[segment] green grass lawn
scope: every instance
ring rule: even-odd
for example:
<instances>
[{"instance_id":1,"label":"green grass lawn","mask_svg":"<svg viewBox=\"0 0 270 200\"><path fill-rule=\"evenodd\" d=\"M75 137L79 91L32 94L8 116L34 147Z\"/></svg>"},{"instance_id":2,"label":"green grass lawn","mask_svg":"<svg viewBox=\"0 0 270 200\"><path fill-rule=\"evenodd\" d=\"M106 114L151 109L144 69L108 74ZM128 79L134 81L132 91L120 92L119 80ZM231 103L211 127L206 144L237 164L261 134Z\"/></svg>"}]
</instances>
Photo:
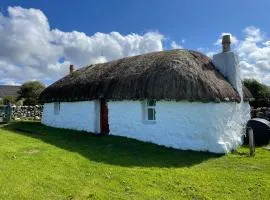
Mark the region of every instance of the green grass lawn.
<instances>
[{"instance_id":1,"label":"green grass lawn","mask_svg":"<svg viewBox=\"0 0 270 200\"><path fill-rule=\"evenodd\" d=\"M87 133L46 127L37 122L17 122L0 128L0 199L28 199L69 199L193 199L270 199L270 152L262 148L256 148L256 157L249 157L247 148L241 147L234 153L226 155L219 155L208 153L176 150L125 138L113 136L99 137Z\"/></svg>"}]
</instances>

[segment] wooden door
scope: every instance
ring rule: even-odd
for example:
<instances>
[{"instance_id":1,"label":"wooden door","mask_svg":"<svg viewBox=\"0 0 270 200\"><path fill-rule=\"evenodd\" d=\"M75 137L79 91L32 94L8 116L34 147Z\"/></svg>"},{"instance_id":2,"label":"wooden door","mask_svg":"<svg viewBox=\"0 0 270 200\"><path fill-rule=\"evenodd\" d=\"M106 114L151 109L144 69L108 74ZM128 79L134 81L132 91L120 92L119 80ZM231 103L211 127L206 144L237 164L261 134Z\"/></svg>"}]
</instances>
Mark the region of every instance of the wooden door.
<instances>
[{"instance_id":1,"label":"wooden door","mask_svg":"<svg viewBox=\"0 0 270 200\"><path fill-rule=\"evenodd\" d=\"M109 133L109 129L108 116L108 108L107 103L105 99L101 99L100 102L100 130L101 134L106 135Z\"/></svg>"}]
</instances>

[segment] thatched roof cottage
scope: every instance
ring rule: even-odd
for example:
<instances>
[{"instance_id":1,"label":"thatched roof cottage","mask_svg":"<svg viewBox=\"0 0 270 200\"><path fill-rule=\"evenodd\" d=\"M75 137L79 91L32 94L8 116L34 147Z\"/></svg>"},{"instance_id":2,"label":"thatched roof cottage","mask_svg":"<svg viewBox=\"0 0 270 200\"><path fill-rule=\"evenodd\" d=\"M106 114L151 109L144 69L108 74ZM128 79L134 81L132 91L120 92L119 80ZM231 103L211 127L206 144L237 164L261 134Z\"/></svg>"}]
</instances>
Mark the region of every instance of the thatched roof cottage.
<instances>
[{"instance_id":1,"label":"thatched roof cottage","mask_svg":"<svg viewBox=\"0 0 270 200\"><path fill-rule=\"evenodd\" d=\"M40 98L44 103L44 109L41 123L51 126L70 129L82 130L99 134L106 134L123 136L180 149L188 149L221 153L230 151L242 143L242 134L244 125L250 117L250 108L248 100L252 97L246 88L242 88L236 56L229 48L230 41L227 35L223 39L223 52L214 56L213 60L198 52L187 50L171 50L151 53L125 58L105 63L92 65L74 71L72 65L70 74L54 83L43 91Z\"/></svg>"}]
</instances>

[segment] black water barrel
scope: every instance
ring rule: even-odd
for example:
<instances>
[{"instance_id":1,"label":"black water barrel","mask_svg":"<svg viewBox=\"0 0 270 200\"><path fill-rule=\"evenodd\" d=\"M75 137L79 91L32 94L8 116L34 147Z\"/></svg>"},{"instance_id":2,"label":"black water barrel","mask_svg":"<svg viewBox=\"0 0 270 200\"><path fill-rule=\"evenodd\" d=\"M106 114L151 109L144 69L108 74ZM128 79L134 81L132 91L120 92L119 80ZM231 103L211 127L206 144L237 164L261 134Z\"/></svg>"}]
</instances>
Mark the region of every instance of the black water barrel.
<instances>
[{"instance_id":1,"label":"black water barrel","mask_svg":"<svg viewBox=\"0 0 270 200\"><path fill-rule=\"evenodd\" d=\"M262 145L266 145L269 143L270 137L270 122L267 120L260 118L254 118L250 120L249 120L247 124L247 127L251 127L253 130L255 145L259 146ZM246 136L244 140L245 144L248 144L248 135L246 132Z\"/></svg>"}]
</instances>

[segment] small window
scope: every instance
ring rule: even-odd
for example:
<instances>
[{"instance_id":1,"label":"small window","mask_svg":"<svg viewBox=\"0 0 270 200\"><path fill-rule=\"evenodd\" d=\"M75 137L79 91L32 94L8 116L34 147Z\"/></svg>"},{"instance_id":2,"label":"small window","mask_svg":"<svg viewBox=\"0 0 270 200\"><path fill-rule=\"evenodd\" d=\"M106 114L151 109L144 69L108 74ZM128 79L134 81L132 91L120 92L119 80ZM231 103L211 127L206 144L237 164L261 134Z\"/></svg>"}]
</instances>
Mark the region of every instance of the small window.
<instances>
[{"instance_id":1,"label":"small window","mask_svg":"<svg viewBox=\"0 0 270 200\"><path fill-rule=\"evenodd\" d=\"M60 102L55 102L54 105L54 113L55 115L59 115L60 111Z\"/></svg>"},{"instance_id":2,"label":"small window","mask_svg":"<svg viewBox=\"0 0 270 200\"><path fill-rule=\"evenodd\" d=\"M147 115L146 117L147 121L155 121L156 119L156 110L155 112L156 101L152 100L148 100L147 102L146 115Z\"/></svg>"}]
</instances>

